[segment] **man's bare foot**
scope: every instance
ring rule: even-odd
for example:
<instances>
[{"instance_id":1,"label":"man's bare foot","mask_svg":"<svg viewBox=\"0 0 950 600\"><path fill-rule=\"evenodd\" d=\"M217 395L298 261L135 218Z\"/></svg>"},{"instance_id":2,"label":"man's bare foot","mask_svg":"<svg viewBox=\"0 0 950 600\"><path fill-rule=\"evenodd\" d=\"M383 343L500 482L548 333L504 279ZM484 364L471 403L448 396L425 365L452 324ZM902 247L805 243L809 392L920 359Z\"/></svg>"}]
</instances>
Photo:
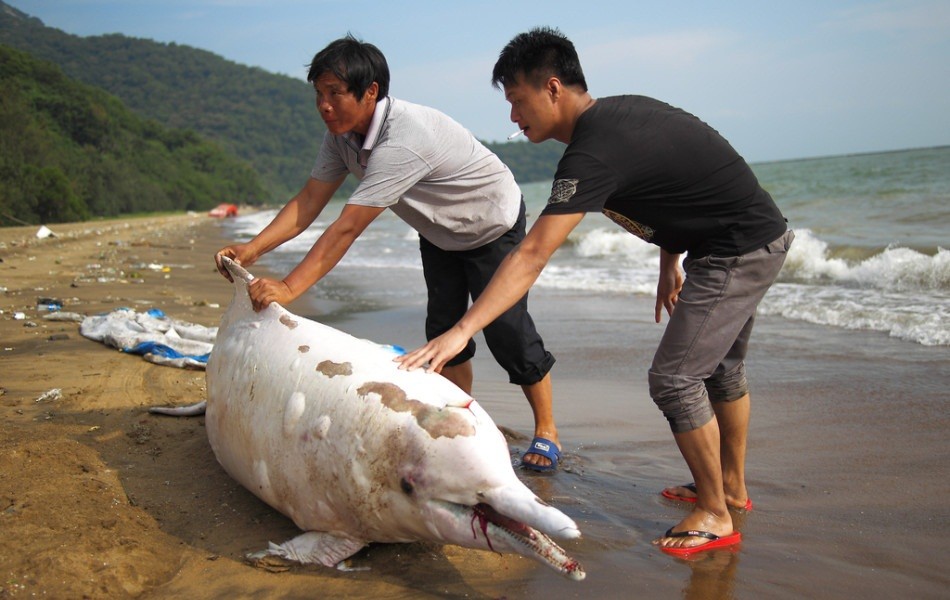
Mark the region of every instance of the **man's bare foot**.
<instances>
[{"instance_id":1,"label":"man's bare foot","mask_svg":"<svg viewBox=\"0 0 950 600\"><path fill-rule=\"evenodd\" d=\"M690 483L677 486L672 486L664 489L661 493L661 495L671 500L695 503L697 498L696 484Z\"/></svg>"},{"instance_id":2,"label":"man's bare foot","mask_svg":"<svg viewBox=\"0 0 950 600\"><path fill-rule=\"evenodd\" d=\"M672 486L664 489L661 494L668 499L676 501L695 503L697 498L697 494L695 484L691 483L678 486ZM726 504L730 509L752 511L753 505L746 492L744 500L726 493Z\"/></svg>"},{"instance_id":3,"label":"man's bare foot","mask_svg":"<svg viewBox=\"0 0 950 600\"><path fill-rule=\"evenodd\" d=\"M557 464L560 458L560 445L556 433L555 435L539 434L537 432L531 444L522 457L522 463L525 467L537 470L553 470L557 468ZM543 455L547 452L548 456ZM553 461L550 456L554 457Z\"/></svg>"},{"instance_id":4,"label":"man's bare foot","mask_svg":"<svg viewBox=\"0 0 950 600\"><path fill-rule=\"evenodd\" d=\"M670 529L665 535L653 540L653 544L661 548L696 548L713 542L714 537L726 538L734 533L732 520L728 513L718 515L697 507L679 523ZM703 535L672 535L688 531L694 531L712 534L713 538Z\"/></svg>"}]
</instances>

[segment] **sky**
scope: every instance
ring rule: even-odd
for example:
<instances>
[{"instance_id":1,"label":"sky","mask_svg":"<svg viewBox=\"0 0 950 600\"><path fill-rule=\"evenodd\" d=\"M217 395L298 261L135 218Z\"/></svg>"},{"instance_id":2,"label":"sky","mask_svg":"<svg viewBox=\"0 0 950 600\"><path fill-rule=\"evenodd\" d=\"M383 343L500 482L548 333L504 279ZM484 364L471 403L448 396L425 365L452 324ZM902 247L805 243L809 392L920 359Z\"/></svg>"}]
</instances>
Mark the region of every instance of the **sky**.
<instances>
[{"instance_id":1,"label":"sky","mask_svg":"<svg viewBox=\"0 0 950 600\"><path fill-rule=\"evenodd\" d=\"M485 141L502 141L515 131L503 93L490 86L491 72L499 52L513 36L536 26L557 27L575 43L592 94L597 97L625 94L648 95L687 110L719 130L748 161L755 162L950 145L950 1L772 0L701 2L620 0L588 1L404 0L345 2L338 0L3 0L48 25L79 36L113 33L205 49L232 61L305 80L307 63L329 42L350 33L381 48L391 69L391 96L441 109Z\"/></svg>"}]
</instances>

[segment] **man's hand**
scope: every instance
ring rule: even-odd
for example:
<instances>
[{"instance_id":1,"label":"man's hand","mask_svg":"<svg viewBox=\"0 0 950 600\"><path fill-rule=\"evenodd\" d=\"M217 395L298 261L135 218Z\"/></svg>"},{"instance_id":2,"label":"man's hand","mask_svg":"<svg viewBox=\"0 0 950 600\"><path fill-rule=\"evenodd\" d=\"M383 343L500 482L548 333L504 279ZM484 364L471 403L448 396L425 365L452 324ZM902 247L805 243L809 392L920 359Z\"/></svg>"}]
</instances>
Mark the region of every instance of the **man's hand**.
<instances>
[{"instance_id":1,"label":"man's hand","mask_svg":"<svg viewBox=\"0 0 950 600\"><path fill-rule=\"evenodd\" d=\"M468 342L469 336L465 335L457 325L440 336L432 340L422 347L395 358L394 361L400 363L399 368L403 370L413 370L428 364L427 372L440 373L444 365L464 349Z\"/></svg>"},{"instance_id":2,"label":"man's hand","mask_svg":"<svg viewBox=\"0 0 950 600\"><path fill-rule=\"evenodd\" d=\"M661 250L660 267L655 308L655 322L660 324L663 308L671 316L678 299L678 295L682 288L684 279L679 266L679 255Z\"/></svg>"},{"instance_id":3,"label":"man's hand","mask_svg":"<svg viewBox=\"0 0 950 600\"><path fill-rule=\"evenodd\" d=\"M231 275L224 266L221 257L225 256L233 260L238 264L245 267L252 265L259 256L250 249L247 244L238 244L226 247L216 253L214 257L217 269L224 277L233 282Z\"/></svg>"},{"instance_id":4,"label":"man's hand","mask_svg":"<svg viewBox=\"0 0 950 600\"><path fill-rule=\"evenodd\" d=\"M502 262L484 291L454 327L424 346L395 359L400 365L400 369L413 370L428 363L428 372L440 372L446 363L464 349L470 338L511 307L527 293L556 249L565 241L570 233L583 218L585 213L572 213L561 215L543 215L538 218L522 242L515 247Z\"/></svg>"},{"instance_id":5,"label":"man's hand","mask_svg":"<svg viewBox=\"0 0 950 600\"><path fill-rule=\"evenodd\" d=\"M259 311L267 307L270 303L275 302L283 306L296 298L296 296L284 282L265 278L255 278L248 286L248 290L252 305L255 311Z\"/></svg>"}]
</instances>

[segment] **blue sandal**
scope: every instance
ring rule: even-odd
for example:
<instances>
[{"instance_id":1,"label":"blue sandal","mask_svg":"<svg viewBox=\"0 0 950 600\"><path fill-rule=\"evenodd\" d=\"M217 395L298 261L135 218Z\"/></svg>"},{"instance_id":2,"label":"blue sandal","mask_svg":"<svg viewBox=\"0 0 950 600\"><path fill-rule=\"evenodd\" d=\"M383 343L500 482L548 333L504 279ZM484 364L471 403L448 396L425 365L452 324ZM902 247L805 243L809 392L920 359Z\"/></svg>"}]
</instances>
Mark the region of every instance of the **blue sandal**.
<instances>
[{"instance_id":1,"label":"blue sandal","mask_svg":"<svg viewBox=\"0 0 950 600\"><path fill-rule=\"evenodd\" d=\"M531 445L521 458L521 466L525 468L540 472L548 472L557 470L561 454L556 444L552 441L542 437L535 437L532 441ZM547 458L551 461L551 465L538 465L527 462L523 459L529 454L535 454Z\"/></svg>"}]
</instances>

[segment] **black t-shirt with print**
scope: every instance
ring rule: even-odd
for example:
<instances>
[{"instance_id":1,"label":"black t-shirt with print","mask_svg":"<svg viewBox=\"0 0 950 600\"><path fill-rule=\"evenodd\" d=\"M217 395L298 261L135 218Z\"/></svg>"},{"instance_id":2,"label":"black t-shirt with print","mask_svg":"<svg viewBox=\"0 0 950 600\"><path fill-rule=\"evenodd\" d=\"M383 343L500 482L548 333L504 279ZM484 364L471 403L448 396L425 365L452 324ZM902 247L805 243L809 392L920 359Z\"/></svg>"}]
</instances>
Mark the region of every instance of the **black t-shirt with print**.
<instances>
[{"instance_id":1,"label":"black t-shirt with print","mask_svg":"<svg viewBox=\"0 0 950 600\"><path fill-rule=\"evenodd\" d=\"M632 233L672 253L688 252L693 258L708 255L737 256L761 248L786 232L786 222L770 195L761 187L747 163L718 132L691 114L654 99L641 96L620 96L600 99L579 117L570 142L559 163L550 199L542 214L562 214L600 211Z\"/></svg>"}]
</instances>

